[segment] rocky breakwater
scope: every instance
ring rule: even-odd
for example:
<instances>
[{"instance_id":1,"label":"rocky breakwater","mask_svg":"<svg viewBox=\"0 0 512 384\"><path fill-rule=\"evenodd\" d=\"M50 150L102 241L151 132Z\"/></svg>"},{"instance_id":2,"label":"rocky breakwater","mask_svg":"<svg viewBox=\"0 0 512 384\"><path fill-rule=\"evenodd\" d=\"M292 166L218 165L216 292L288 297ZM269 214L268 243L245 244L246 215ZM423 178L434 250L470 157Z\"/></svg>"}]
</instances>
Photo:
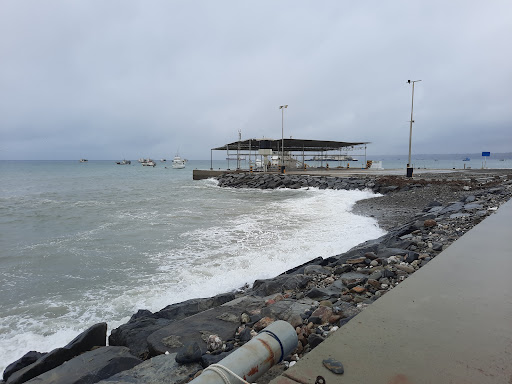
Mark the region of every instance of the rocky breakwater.
<instances>
[{"instance_id":1,"label":"rocky breakwater","mask_svg":"<svg viewBox=\"0 0 512 384\"><path fill-rule=\"evenodd\" d=\"M379 211L378 219L404 218L403 206L397 215L396 203L402 205L404 200L415 200L407 208L407 221L390 226L386 235L359 245L345 253L325 258L319 257L271 279L255 281L253 285L225 294L170 305L155 313L141 309L125 324L113 330L109 338L109 346L105 346L106 324L95 325L64 347L45 354L31 352L8 367L4 373L4 380L9 384L28 382L49 383L127 383L158 382L181 383L189 381L204 369L236 350L272 322L278 320L288 321L296 330L299 341L296 349L257 382L266 383L313 349L368 306L427 264L454 241L494 211L512 196L512 173L471 180L464 176L411 180L396 178L363 178L357 179L317 178L277 175L232 175L219 177L219 185L245 188L298 187L338 188L342 185L356 189L369 188L386 196L362 202L362 210Z\"/></svg>"},{"instance_id":2,"label":"rocky breakwater","mask_svg":"<svg viewBox=\"0 0 512 384\"><path fill-rule=\"evenodd\" d=\"M356 189L359 190L367 189L381 193L386 193L398 187L378 183L375 178L357 177L349 177L345 178L322 176L296 175L279 174L237 173L228 173L220 175L217 179L220 187L243 188L276 189L281 188L298 189L306 187L313 187L321 189L352 190Z\"/></svg>"}]
</instances>

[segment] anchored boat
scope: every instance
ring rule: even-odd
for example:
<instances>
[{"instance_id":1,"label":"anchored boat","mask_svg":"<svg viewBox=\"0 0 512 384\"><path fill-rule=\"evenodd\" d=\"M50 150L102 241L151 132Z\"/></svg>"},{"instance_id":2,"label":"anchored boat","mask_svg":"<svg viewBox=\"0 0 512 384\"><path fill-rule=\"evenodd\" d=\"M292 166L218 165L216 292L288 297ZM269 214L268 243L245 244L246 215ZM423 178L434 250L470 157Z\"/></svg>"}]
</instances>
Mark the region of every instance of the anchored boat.
<instances>
[{"instance_id":1,"label":"anchored boat","mask_svg":"<svg viewBox=\"0 0 512 384\"><path fill-rule=\"evenodd\" d=\"M185 168L186 163L186 159L182 159L179 155L177 155L173 158L172 163L172 168L176 169L180 169Z\"/></svg>"}]
</instances>

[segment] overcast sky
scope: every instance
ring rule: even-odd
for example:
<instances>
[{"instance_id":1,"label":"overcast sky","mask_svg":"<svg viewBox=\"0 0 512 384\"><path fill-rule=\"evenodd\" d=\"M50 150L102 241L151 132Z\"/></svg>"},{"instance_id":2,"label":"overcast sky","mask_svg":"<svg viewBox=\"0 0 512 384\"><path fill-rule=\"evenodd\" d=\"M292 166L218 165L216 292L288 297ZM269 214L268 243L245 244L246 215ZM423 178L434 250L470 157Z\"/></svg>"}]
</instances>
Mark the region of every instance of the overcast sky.
<instances>
[{"instance_id":1,"label":"overcast sky","mask_svg":"<svg viewBox=\"0 0 512 384\"><path fill-rule=\"evenodd\" d=\"M423 80L415 85L414 102L413 153L429 154L512 151L512 1L491 1L409 1L307 1L289 0L249 1L15 0L0 1L0 159L126 159L171 157L178 151L189 159L210 159L210 149L237 140L239 128L243 138L281 138L281 104L289 104L284 117L284 137L345 141L370 141L369 154L407 154L412 90L407 80Z\"/></svg>"}]
</instances>

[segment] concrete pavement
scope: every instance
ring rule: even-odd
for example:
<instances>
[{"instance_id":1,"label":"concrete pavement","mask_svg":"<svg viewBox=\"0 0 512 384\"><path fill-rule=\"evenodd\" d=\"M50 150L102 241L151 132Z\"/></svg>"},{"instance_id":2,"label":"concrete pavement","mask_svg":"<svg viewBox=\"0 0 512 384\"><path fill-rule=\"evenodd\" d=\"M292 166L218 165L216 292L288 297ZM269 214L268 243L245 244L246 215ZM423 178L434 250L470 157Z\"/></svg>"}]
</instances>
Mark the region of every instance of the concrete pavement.
<instances>
[{"instance_id":1,"label":"concrete pavement","mask_svg":"<svg viewBox=\"0 0 512 384\"><path fill-rule=\"evenodd\" d=\"M512 384L512 199L495 213L469 231L424 267L367 308L288 370L281 376L273 380L270 384L313 384L318 376L323 376L326 384L341 383L347 384L364 383L406 384L435 383L472 383L476 384L495 383ZM322 360L333 358L343 363L345 374L336 375L323 366Z\"/></svg>"}]
</instances>

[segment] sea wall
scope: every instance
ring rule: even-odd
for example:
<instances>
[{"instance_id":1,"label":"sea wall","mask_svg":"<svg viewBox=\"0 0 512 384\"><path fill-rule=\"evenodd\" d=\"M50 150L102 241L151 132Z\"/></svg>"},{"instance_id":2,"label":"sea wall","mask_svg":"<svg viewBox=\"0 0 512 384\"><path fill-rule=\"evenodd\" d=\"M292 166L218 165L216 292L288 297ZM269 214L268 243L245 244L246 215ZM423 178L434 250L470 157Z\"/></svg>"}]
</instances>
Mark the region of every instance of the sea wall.
<instances>
[{"instance_id":1,"label":"sea wall","mask_svg":"<svg viewBox=\"0 0 512 384\"><path fill-rule=\"evenodd\" d=\"M67 345L45 354L32 352L7 367L3 377L7 384L88 382L120 383L159 382L183 383L200 373L202 369L230 354L275 320L287 320L296 330L299 340L296 350L257 382L265 383L304 356L368 306L427 264L457 239L512 197L512 171L484 175L480 174L426 175L419 180L400 177L355 177L347 178L257 174L225 174L218 177L219 187L242 188L272 188L369 189L385 196L363 202L361 206L366 215L378 212L377 219L390 223L387 234L377 239L365 242L344 253L326 258L315 258L272 279L256 280L253 285L209 298L194 299L168 306L155 313L141 308L127 323L111 331L107 344L105 323L94 325Z\"/></svg>"},{"instance_id":2,"label":"sea wall","mask_svg":"<svg viewBox=\"0 0 512 384\"><path fill-rule=\"evenodd\" d=\"M375 192L386 193L394 189L389 189L388 186L377 183L375 178L366 178L350 177L346 178L322 176L296 175L279 174L237 173L226 173L217 177L220 187L272 189L281 188L298 189L306 187L312 187L322 189L350 190L359 189L357 190L368 189Z\"/></svg>"}]
</instances>

